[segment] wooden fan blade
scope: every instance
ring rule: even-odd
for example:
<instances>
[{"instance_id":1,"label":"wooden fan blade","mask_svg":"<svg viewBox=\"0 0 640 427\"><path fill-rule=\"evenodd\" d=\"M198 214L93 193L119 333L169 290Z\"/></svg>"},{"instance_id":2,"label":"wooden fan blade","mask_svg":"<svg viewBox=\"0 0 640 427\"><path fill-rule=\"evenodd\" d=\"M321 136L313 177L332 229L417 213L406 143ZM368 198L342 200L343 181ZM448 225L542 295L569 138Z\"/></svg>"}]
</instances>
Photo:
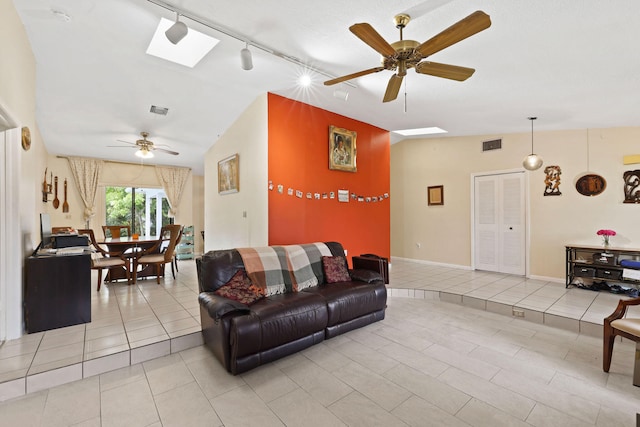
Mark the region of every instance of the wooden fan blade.
<instances>
[{"instance_id":1,"label":"wooden fan blade","mask_svg":"<svg viewBox=\"0 0 640 427\"><path fill-rule=\"evenodd\" d=\"M151 150L156 151L160 151L168 154L175 155L179 155L179 153L171 150L155 147Z\"/></svg>"},{"instance_id":2,"label":"wooden fan blade","mask_svg":"<svg viewBox=\"0 0 640 427\"><path fill-rule=\"evenodd\" d=\"M353 25L349 28L351 32L383 56L391 56L396 54L395 50L369 23L359 23Z\"/></svg>"},{"instance_id":3,"label":"wooden fan blade","mask_svg":"<svg viewBox=\"0 0 640 427\"><path fill-rule=\"evenodd\" d=\"M137 147L133 145L131 146L122 146L120 145L116 146L110 145L112 146L106 146L109 148L135 148L133 149L137 148ZM123 140L122 142L124 142Z\"/></svg>"},{"instance_id":4,"label":"wooden fan blade","mask_svg":"<svg viewBox=\"0 0 640 427\"><path fill-rule=\"evenodd\" d=\"M459 81L463 81L472 76L476 69L433 62L422 62L415 65L416 72L454 80Z\"/></svg>"},{"instance_id":5,"label":"wooden fan blade","mask_svg":"<svg viewBox=\"0 0 640 427\"><path fill-rule=\"evenodd\" d=\"M476 11L470 15L441 32L416 48L416 51L420 53L423 57L427 57L435 53L475 34L491 26L491 21L489 15L481 11Z\"/></svg>"},{"instance_id":6,"label":"wooden fan blade","mask_svg":"<svg viewBox=\"0 0 640 427\"><path fill-rule=\"evenodd\" d=\"M390 79L382 102L387 102L395 100L397 97L404 77L394 74Z\"/></svg>"},{"instance_id":7,"label":"wooden fan blade","mask_svg":"<svg viewBox=\"0 0 640 427\"><path fill-rule=\"evenodd\" d=\"M330 80L324 82L324 85L332 85L355 78L374 73L384 70L384 67L376 67L370 69L361 71L340 77Z\"/></svg>"}]
</instances>

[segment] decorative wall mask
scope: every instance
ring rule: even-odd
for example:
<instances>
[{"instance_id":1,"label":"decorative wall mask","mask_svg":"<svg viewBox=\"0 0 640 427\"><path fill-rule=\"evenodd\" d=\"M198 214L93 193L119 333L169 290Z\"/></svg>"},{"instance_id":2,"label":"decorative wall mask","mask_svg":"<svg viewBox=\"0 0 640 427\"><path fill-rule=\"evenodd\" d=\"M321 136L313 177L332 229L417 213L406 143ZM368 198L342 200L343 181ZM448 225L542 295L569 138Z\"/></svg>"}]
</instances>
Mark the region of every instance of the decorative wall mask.
<instances>
[{"instance_id":1,"label":"decorative wall mask","mask_svg":"<svg viewBox=\"0 0 640 427\"><path fill-rule=\"evenodd\" d=\"M577 179L575 186L577 191L581 194L585 196L595 196L601 194L606 188L606 180L602 176L595 174L586 174Z\"/></svg>"},{"instance_id":2,"label":"decorative wall mask","mask_svg":"<svg viewBox=\"0 0 640 427\"><path fill-rule=\"evenodd\" d=\"M624 183L624 192L625 196L624 203L640 203L640 170L625 171L623 175Z\"/></svg>"},{"instance_id":3,"label":"decorative wall mask","mask_svg":"<svg viewBox=\"0 0 640 427\"><path fill-rule=\"evenodd\" d=\"M561 190L560 192L559 186L561 182L561 167L553 165L545 167L544 171L546 175L545 178L545 185L544 196L554 196L561 195Z\"/></svg>"}]
</instances>

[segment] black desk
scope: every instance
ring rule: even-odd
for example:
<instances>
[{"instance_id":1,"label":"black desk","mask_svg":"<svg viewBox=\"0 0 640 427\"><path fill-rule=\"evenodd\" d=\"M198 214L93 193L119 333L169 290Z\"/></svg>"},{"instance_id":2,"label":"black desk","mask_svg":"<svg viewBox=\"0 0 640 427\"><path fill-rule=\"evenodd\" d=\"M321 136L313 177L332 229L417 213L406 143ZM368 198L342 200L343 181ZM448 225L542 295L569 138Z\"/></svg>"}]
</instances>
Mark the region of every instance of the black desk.
<instances>
[{"instance_id":1,"label":"black desk","mask_svg":"<svg viewBox=\"0 0 640 427\"><path fill-rule=\"evenodd\" d=\"M89 254L78 255L29 257L26 261L26 276L24 294L24 315L26 332L32 333L79 324L91 322L91 260Z\"/></svg>"}]
</instances>

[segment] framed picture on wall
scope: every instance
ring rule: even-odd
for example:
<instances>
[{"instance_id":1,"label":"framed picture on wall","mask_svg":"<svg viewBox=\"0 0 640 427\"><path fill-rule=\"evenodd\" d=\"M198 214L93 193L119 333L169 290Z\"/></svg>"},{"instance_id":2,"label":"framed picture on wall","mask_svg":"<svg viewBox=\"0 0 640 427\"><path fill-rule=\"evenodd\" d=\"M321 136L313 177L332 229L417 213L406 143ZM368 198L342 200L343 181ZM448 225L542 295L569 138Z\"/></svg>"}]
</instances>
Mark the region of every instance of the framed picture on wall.
<instances>
[{"instance_id":1,"label":"framed picture on wall","mask_svg":"<svg viewBox=\"0 0 640 427\"><path fill-rule=\"evenodd\" d=\"M353 172L357 172L356 163L356 157L357 153L356 148L356 137L357 135L355 131L351 131L333 126L329 126L329 169Z\"/></svg>"},{"instance_id":2,"label":"framed picture on wall","mask_svg":"<svg viewBox=\"0 0 640 427\"><path fill-rule=\"evenodd\" d=\"M239 192L239 156L237 153L218 162L218 193L224 195Z\"/></svg>"},{"instance_id":3,"label":"framed picture on wall","mask_svg":"<svg viewBox=\"0 0 640 427\"><path fill-rule=\"evenodd\" d=\"M443 190L443 185L437 186L428 186L428 206L439 205L444 205Z\"/></svg>"}]
</instances>

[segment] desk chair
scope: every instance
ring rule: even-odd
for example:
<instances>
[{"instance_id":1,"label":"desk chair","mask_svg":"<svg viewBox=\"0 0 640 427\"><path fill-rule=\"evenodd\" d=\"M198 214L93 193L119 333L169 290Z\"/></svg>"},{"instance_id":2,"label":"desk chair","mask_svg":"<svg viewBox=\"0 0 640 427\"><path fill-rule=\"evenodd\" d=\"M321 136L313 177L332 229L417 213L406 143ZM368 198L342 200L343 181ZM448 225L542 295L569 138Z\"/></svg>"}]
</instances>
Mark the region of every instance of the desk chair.
<instances>
[{"instance_id":1,"label":"desk chair","mask_svg":"<svg viewBox=\"0 0 640 427\"><path fill-rule=\"evenodd\" d=\"M131 238L131 229L130 225L116 225L112 226L104 225L102 228L105 238L120 238L123 229L126 229L126 236ZM109 232L109 236L108 233L106 233Z\"/></svg>"},{"instance_id":2,"label":"desk chair","mask_svg":"<svg viewBox=\"0 0 640 427\"><path fill-rule=\"evenodd\" d=\"M127 284L131 284L130 269L130 261L118 252L110 252L105 250L97 244L93 230L89 229L78 229L78 235L87 235L89 238L91 248L93 252L91 262L91 269L98 270L98 280L97 291L100 291L102 280L102 269L124 268L126 272Z\"/></svg>"},{"instance_id":3,"label":"desk chair","mask_svg":"<svg viewBox=\"0 0 640 427\"><path fill-rule=\"evenodd\" d=\"M636 342L636 349L633 379L633 385L640 386L640 318L629 318L625 316L628 306L640 305L640 298L625 300L620 300L616 309L611 315L604 319L603 334L603 371L609 372L614 344L616 336L620 336Z\"/></svg>"},{"instance_id":4,"label":"desk chair","mask_svg":"<svg viewBox=\"0 0 640 427\"><path fill-rule=\"evenodd\" d=\"M158 242L152 247L142 252L138 257L134 258L134 274L133 279L134 285L137 281L137 270L139 265L155 265L156 270L157 284L160 284L160 277L166 263L171 264L175 250L176 245L182 226L176 224L163 226L160 235ZM166 243L166 249L162 249Z\"/></svg>"}]
</instances>

